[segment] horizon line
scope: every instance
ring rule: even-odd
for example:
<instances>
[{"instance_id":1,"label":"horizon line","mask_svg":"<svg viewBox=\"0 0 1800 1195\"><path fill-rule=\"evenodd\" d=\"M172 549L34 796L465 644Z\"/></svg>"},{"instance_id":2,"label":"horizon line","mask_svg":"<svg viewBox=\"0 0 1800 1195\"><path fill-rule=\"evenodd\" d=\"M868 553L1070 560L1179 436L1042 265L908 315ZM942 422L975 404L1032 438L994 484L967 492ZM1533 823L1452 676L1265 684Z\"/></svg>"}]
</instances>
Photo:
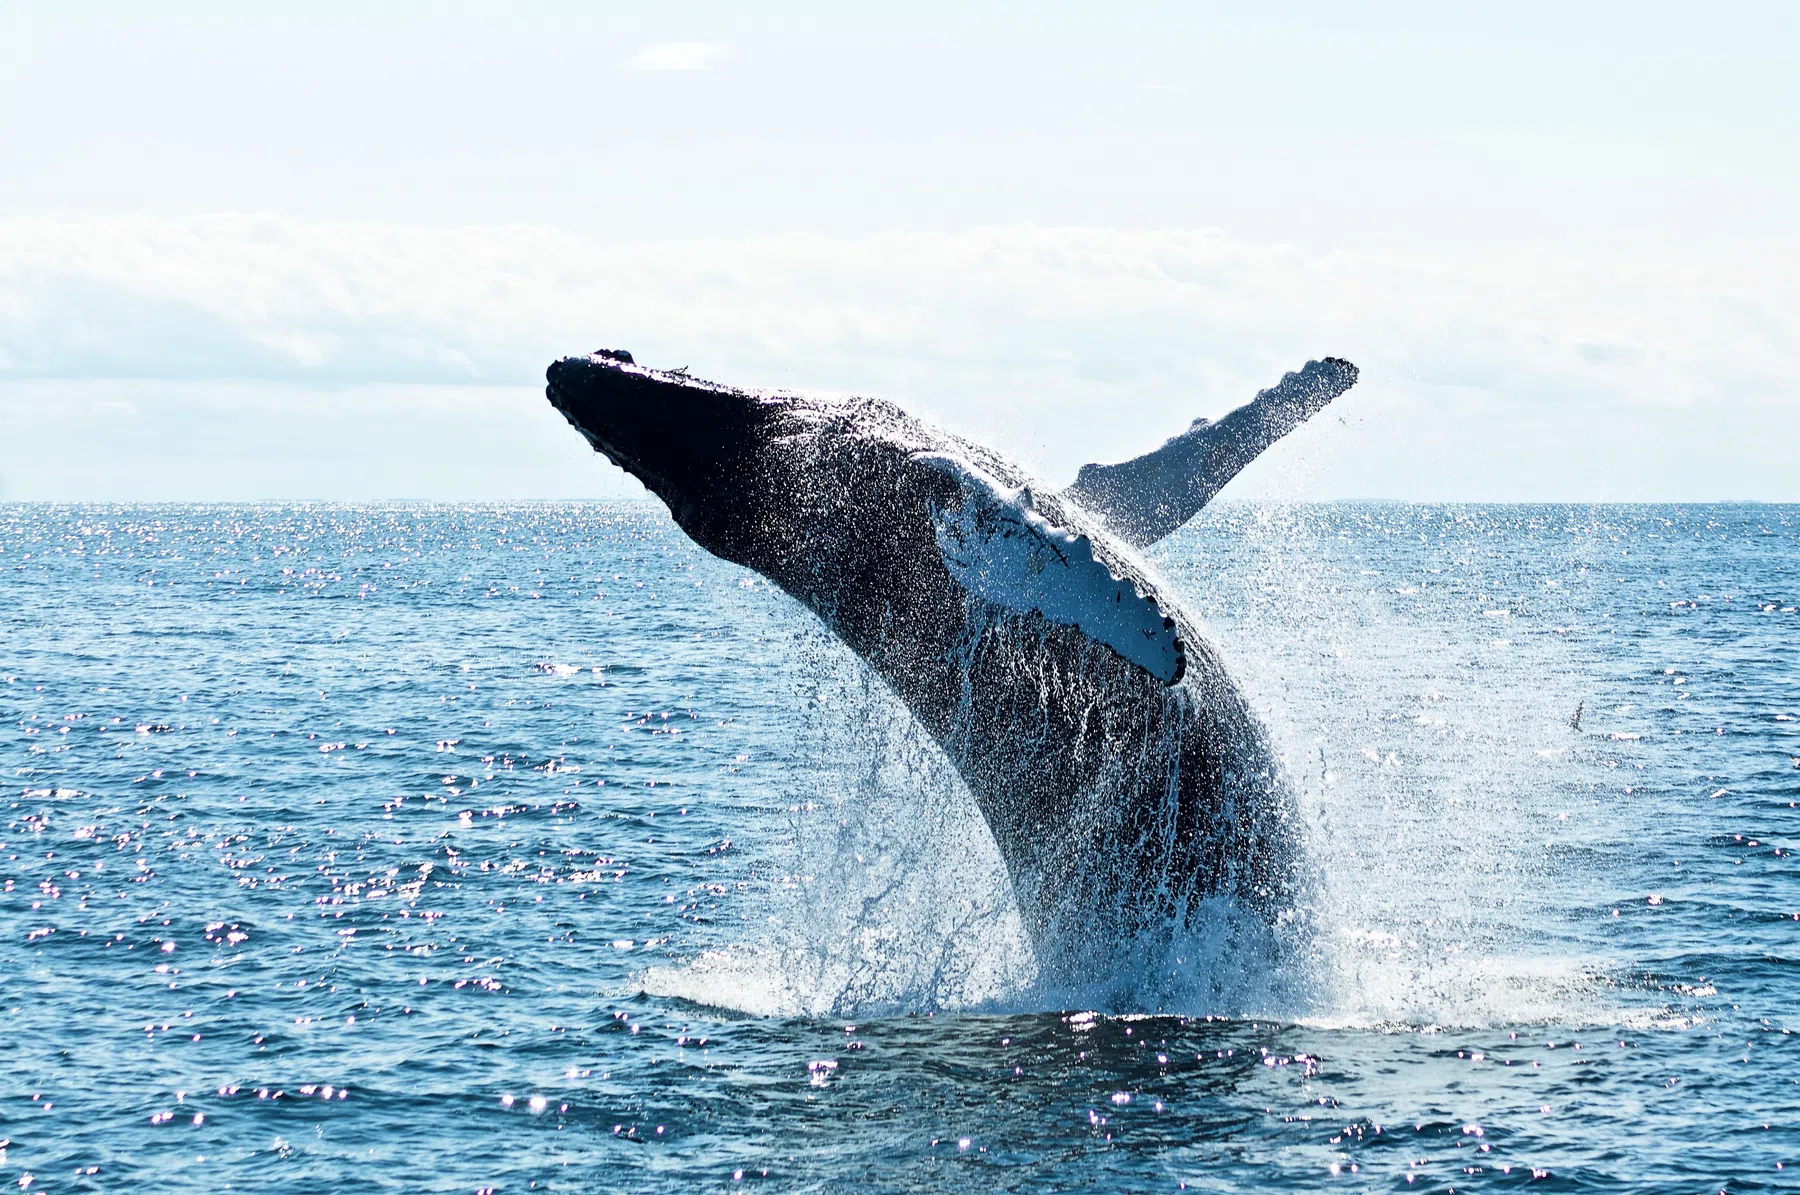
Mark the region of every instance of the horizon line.
<instances>
[{"instance_id":1,"label":"horizon line","mask_svg":"<svg viewBox=\"0 0 1800 1195\"><path fill-rule=\"evenodd\" d=\"M651 495L578 497L406 498L176 498L136 499L0 498L0 507L71 507L80 506L157 507L209 506L222 507L317 506L485 506L661 504L661 500ZM1523 499L1436 498L1424 499L1372 497L1322 498L1215 498L1206 509L1223 506L1320 506L1343 505L1448 506L1712 507L1719 506L1800 507L1800 499L1727 498L1701 499Z\"/></svg>"}]
</instances>

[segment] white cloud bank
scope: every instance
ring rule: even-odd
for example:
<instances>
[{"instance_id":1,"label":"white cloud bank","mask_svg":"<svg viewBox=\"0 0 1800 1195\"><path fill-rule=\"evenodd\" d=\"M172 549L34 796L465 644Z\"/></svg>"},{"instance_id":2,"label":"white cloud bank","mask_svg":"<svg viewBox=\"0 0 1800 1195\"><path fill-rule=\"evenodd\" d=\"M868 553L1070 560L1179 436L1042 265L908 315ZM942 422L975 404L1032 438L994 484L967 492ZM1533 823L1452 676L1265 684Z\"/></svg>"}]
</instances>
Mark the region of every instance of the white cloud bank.
<instances>
[{"instance_id":1,"label":"white cloud bank","mask_svg":"<svg viewBox=\"0 0 1800 1195\"><path fill-rule=\"evenodd\" d=\"M237 379L242 385L504 387L528 395L553 357L603 346L629 348L642 360L735 382L877 392L994 441L1062 477L1085 459L1117 459L1152 446L1199 414L1220 414L1312 356L1345 355L1363 367L1363 382L1283 457L1232 490L1324 495L1596 498L1800 497L1800 467L1778 444L1800 431L1800 244L1648 249L1521 247L1459 251L1367 250L1318 254L1206 232L1027 228L613 247L534 226L420 229L224 216L191 220L0 221L0 380L0 429L30 395Z\"/></svg>"},{"instance_id":2,"label":"white cloud bank","mask_svg":"<svg viewBox=\"0 0 1800 1195\"><path fill-rule=\"evenodd\" d=\"M632 70L671 72L707 70L728 57L728 47L718 43L692 42L673 42L647 46L634 55L630 63Z\"/></svg>"}]
</instances>

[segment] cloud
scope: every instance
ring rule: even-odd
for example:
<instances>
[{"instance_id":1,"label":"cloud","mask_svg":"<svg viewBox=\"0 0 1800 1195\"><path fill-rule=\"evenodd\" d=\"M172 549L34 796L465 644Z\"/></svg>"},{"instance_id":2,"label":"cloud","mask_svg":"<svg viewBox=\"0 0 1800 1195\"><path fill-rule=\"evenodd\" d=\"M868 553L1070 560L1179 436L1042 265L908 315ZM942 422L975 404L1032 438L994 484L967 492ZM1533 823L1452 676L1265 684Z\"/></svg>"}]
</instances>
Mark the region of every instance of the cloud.
<instances>
[{"instance_id":1,"label":"cloud","mask_svg":"<svg viewBox=\"0 0 1800 1195\"><path fill-rule=\"evenodd\" d=\"M1327 475L1372 477L1357 492L1456 491L1472 451L1513 471L1488 474L1484 492L1508 493L1506 476L1584 470L1582 452L1595 441L1617 446L1612 481L1582 491L1639 493L1635 460L1674 462L1697 453L1754 454L1800 416L1800 247L1792 243L1620 250L1527 245L1483 249L1314 252L1202 232L1020 227L617 246L534 225L435 229L220 216L188 220L0 221L0 379L243 379L317 387L385 385L538 387L550 359L599 347L627 347L645 361L736 382L881 393L1065 475L1084 460L1134 455L1199 415L1218 415L1313 356L1346 355L1363 367L1363 382L1340 406L1337 440L1296 438ZM1729 481L1730 461L1707 466Z\"/></svg>"},{"instance_id":2,"label":"cloud","mask_svg":"<svg viewBox=\"0 0 1800 1195\"><path fill-rule=\"evenodd\" d=\"M630 63L631 69L641 71L707 71L728 57L728 48L724 44L700 42L671 42L647 46L634 55Z\"/></svg>"}]
</instances>

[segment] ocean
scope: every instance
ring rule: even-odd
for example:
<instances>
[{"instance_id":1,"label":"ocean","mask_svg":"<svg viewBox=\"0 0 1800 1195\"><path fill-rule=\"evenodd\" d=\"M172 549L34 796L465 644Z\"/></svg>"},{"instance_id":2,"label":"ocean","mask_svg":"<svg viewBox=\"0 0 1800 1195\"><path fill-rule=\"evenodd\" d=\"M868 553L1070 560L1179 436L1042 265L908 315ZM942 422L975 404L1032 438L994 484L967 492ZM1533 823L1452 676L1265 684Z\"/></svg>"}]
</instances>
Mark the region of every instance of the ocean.
<instances>
[{"instance_id":1,"label":"ocean","mask_svg":"<svg viewBox=\"0 0 1800 1195\"><path fill-rule=\"evenodd\" d=\"M1228 925L1198 929L1176 954L1076 991L1040 983L994 846L952 772L892 699L793 600L693 546L655 504L0 506L0 1012L0 1188L24 1191L806 1191L1549 1190L1711 1192L1800 1188L1800 507L1218 504L1152 552L1154 564L1211 632L1273 732L1305 813L1310 902L1279 948Z\"/></svg>"}]
</instances>

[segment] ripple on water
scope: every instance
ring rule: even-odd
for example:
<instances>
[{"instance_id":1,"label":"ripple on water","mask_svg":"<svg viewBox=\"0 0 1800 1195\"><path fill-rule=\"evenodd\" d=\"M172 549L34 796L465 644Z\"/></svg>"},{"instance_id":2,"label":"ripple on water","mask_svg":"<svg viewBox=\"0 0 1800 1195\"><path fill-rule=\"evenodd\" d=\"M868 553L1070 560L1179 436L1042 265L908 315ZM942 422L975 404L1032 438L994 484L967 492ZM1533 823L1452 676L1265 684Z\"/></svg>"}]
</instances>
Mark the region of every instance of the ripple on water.
<instances>
[{"instance_id":1,"label":"ripple on water","mask_svg":"<svg viewBox=\"0 0 1800 1195\"><path fill-rule=\"evenodd\" d=\"M449 1190L740 1187L1115 1189L1503 1186L1541 1173L1595 1189L1780 1186L1800 1150L1794 1033L1800 676L1786 664L1800 565L1789 508L1220 507L1158 549L1159 565L1212 625L1276 731L1307 815L1316 890L1303 925L1257 942L1222 908L1166 956L1077 992L1041 989L993 846L937 753L807 618L755 579L700 553L647 506L0 507L0 999L10 1031L0 1179L23 1190L220 1189L227 1183Z\"/></svg>"}]
</instances>

